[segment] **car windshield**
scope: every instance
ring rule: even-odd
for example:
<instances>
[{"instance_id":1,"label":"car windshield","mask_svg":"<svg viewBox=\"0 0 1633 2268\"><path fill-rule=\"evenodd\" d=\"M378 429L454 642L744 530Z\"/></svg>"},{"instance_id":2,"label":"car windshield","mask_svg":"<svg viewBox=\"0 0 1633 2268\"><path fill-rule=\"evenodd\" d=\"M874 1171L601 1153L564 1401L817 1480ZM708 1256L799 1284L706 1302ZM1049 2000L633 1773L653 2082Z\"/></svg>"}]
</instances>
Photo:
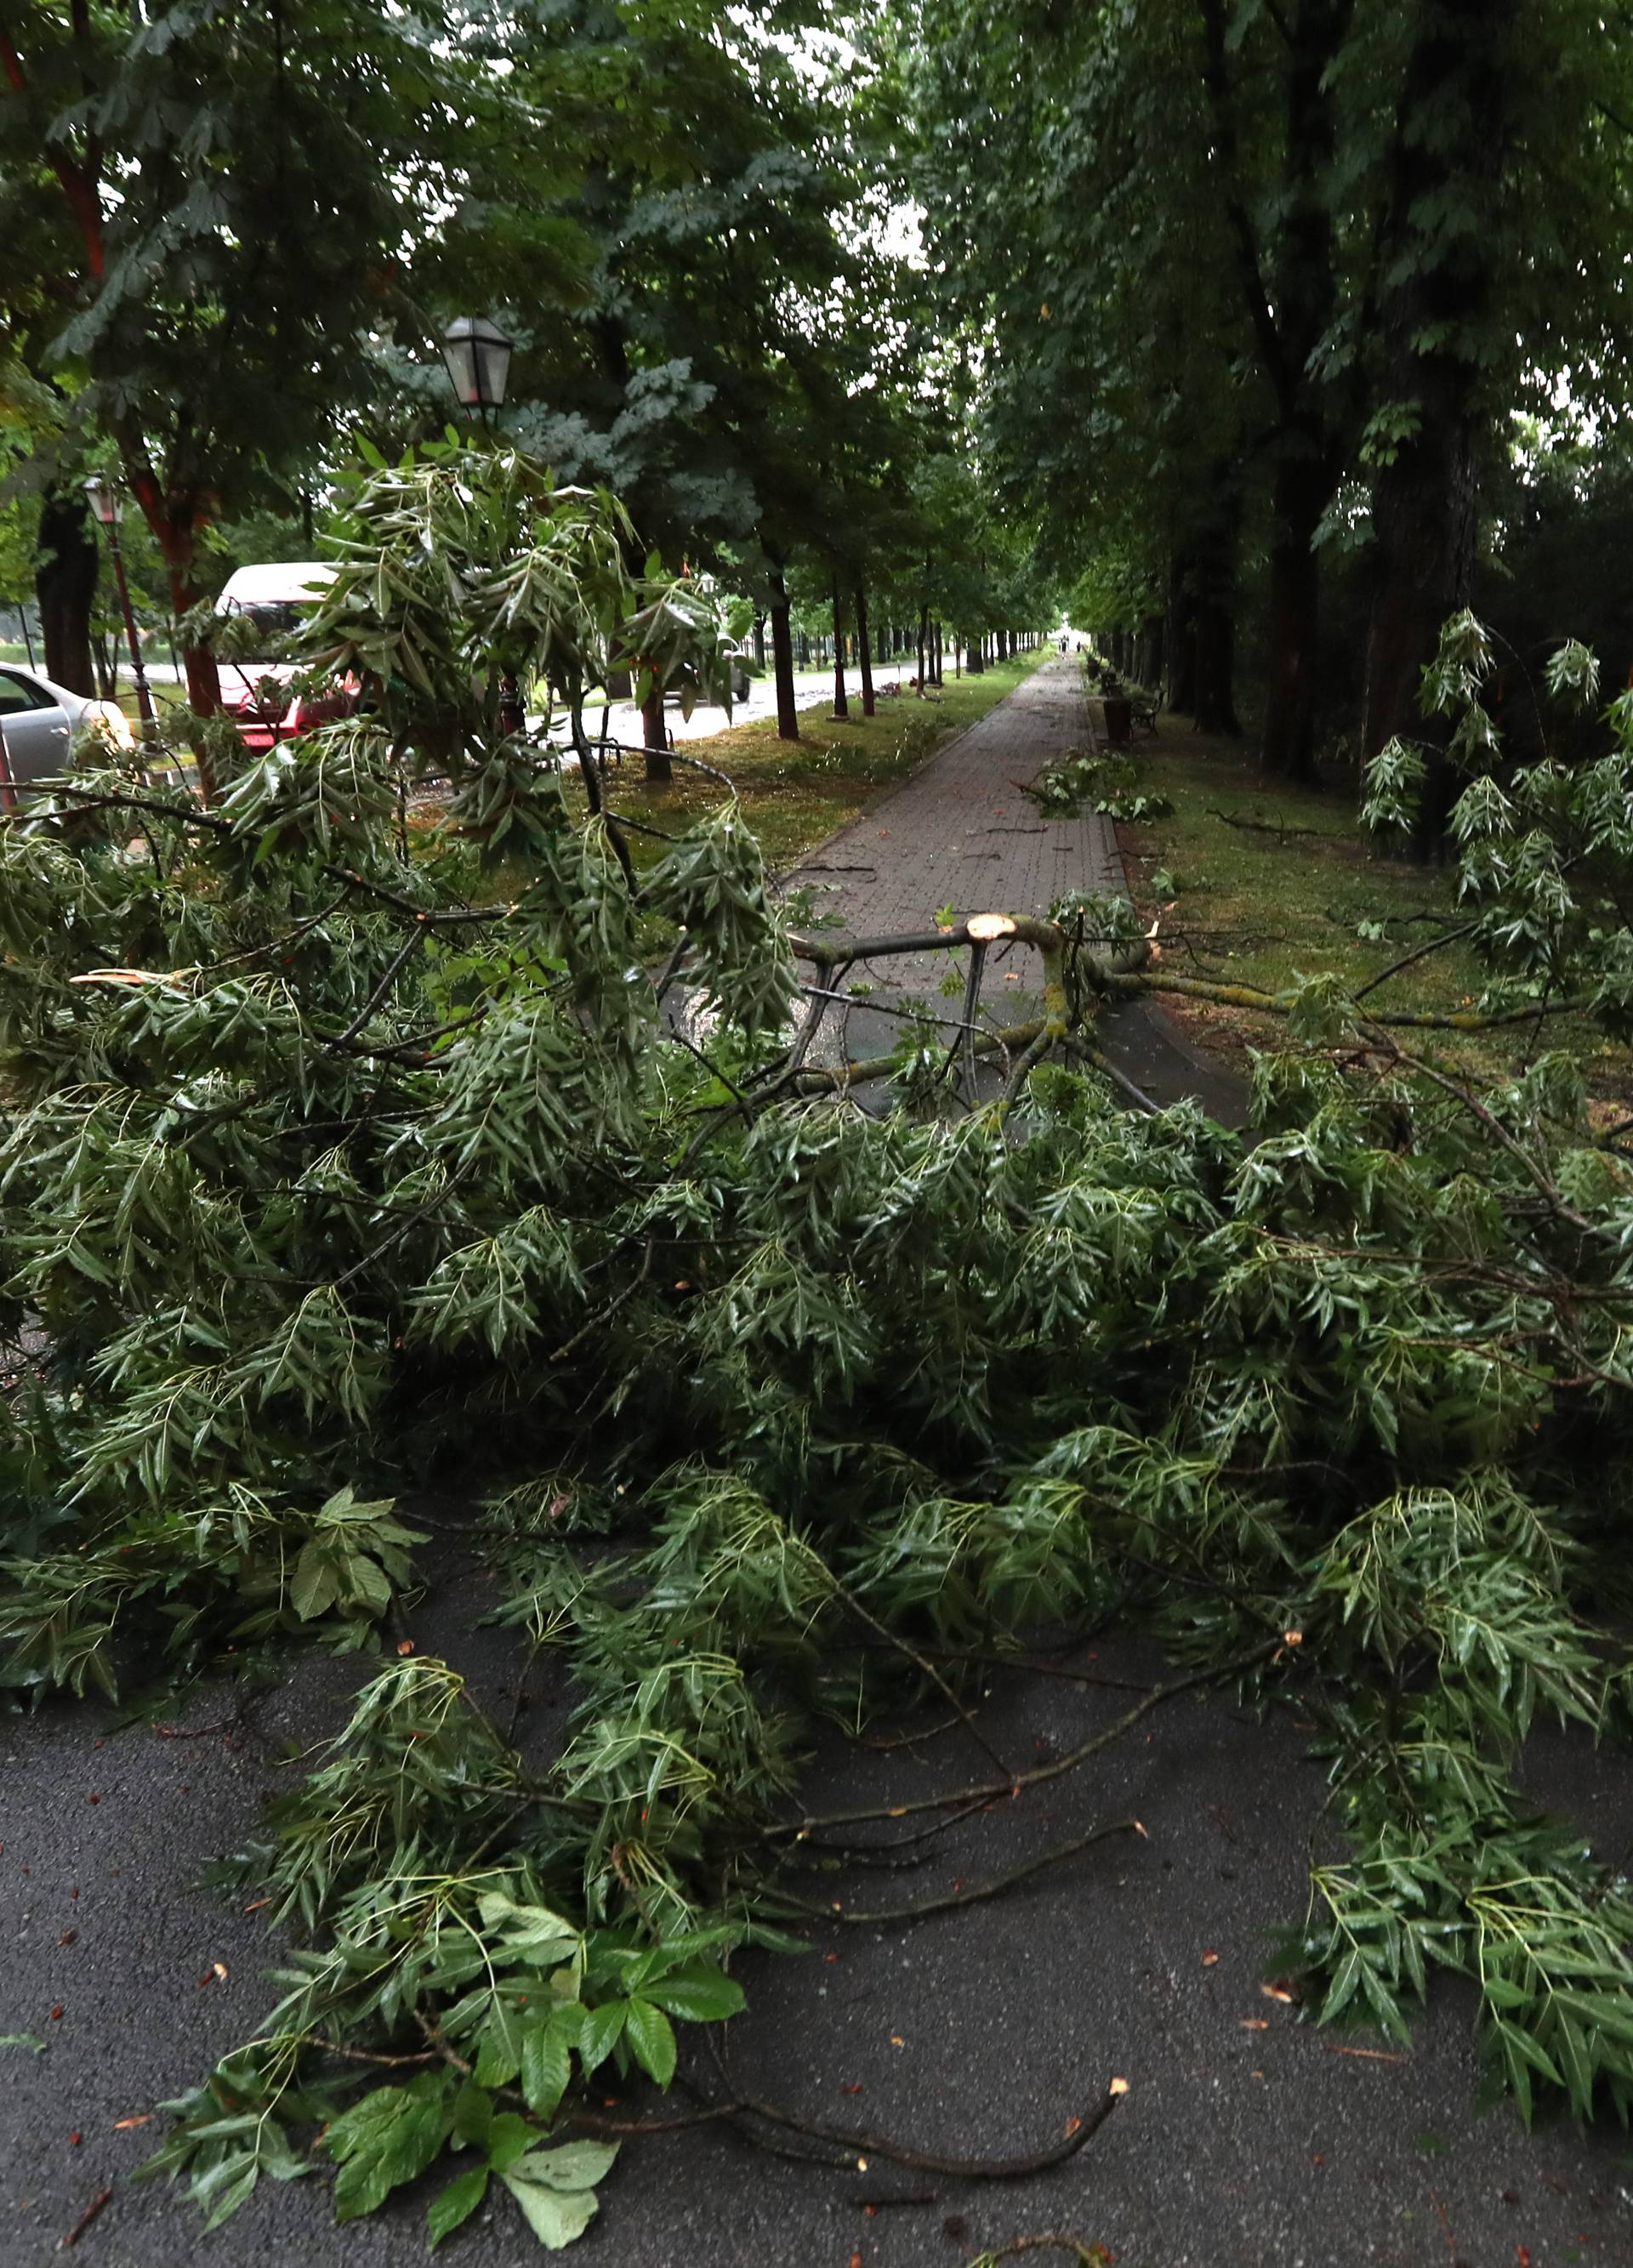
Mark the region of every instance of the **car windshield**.
<instances>
[{"instance_id":1,"label":"car windshield","mask_svg":"<svg viewBox=\"0 0 1633 2268\"><path fill-rule=\"evenodd\" d=\"M305 608L294 602L266 601L246 607L234 606L232 612L241 620L253 625L253 637L240 629L236 636L248 641L248 649L233 654L240 666L271 663L283 659L282 644L297 629Z\"/></svg>"}]
</instances>

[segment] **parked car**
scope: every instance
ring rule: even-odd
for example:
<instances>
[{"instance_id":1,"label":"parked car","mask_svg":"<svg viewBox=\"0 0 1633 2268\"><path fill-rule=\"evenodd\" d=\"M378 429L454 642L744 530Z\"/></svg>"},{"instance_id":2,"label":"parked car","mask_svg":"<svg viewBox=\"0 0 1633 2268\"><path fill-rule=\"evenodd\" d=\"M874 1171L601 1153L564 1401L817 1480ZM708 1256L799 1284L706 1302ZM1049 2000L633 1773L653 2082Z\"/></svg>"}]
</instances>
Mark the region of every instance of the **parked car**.
<instances>
[{"instance_id":1,"label":"parked car","mask_svg":"<svg viewBox=\"0 0 1633 2268\"><path fill-rule=\"evenodd\" d=\"M116 744L129 747L134 740L130 723L116 703L73 692L33 670L8 664L0 666L0 807L4 807L18 790L66 771L70 764L73 735L79 727L99 722Z\"/></svg>"},{"instance_id":2,"label":"parked car","mask_svg":"<svg viewBox=\"0 0 1633 2268\"><path fill-rule=\"evenodd\" d=\"M332 692L317 698L292 693L298 666L283 658L283 645L338 572L333 563L260 563L238 569L229 578L217 601L218 614L244 618L248 628L223 643L218 658L223 703L247 747L259 753L350 711L356 696Z\"/></svg>"}]
</instances>

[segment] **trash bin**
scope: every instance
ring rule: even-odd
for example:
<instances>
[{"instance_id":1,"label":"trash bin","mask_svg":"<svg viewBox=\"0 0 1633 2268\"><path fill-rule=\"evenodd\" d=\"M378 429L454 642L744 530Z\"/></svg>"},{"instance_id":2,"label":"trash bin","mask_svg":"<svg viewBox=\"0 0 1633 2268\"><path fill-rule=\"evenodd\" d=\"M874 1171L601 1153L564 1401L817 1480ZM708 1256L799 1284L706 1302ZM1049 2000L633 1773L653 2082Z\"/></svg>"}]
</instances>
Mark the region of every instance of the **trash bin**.
<instances>
[{"instance_id":1,"label":"trash bin","mask_svg":"<svg viewBox=\"0 0 1633 2268\"><path fill-rule=\"evenodd\" d=\"M1107 744L1117 747L1130 744L1132 733L1132 702L1127 696L1106 696L1102 703Z\"/></svg>"}]
</instances>

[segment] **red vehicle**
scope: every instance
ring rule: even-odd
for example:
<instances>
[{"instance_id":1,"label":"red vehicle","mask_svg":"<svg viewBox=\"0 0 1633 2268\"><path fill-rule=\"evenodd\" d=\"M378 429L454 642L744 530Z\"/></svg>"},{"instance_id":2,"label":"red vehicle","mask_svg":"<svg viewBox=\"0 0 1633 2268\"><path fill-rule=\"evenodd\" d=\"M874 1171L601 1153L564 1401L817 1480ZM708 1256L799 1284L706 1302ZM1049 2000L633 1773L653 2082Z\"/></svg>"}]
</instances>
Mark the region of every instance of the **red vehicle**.
<instances>
[{"instance_id":1,"label":"red vehicle","mask_svg":"<svg viewBox=\"0 0 1633 2268\"><path fill-rule=\"evenodd\" d=\"M219 615L249 618L255 633L246 653L236 638L218 662L223 703L248 747L261 752L352 711L356 690L326 694L317 699L293 693L293 681L300 674L298 665L280 658L283 644L317 602L337 571L331 563L272 563L240 568L230 577L216 604Z\"/></svg>"}]
</instances>

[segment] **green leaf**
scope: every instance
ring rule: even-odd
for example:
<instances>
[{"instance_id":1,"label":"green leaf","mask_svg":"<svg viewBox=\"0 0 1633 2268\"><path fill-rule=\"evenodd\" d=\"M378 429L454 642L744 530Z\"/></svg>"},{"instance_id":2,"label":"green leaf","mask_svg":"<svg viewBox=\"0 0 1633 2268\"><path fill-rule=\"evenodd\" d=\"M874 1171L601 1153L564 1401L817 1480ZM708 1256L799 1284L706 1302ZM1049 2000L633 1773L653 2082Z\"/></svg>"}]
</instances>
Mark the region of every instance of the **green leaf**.
<instances>
[{"instance_id":1,"label":"green leaf","mask_svg":"<svg viewBox=\"0 0 1633 2268\"><path fill-rule=\"evenodd\" d=\"M452 2109L452 2130L462 2141L481 2147L485 2146L493 2119L492 2099L484 2088L468 2080L460 2088Z\"/></svg>"},{"instance_id":2,"label":"green leaf","mask_svg":"<svg viewBox=\"0 0 1633 2268\"><path fill-rule=\"evenodd\" d=\"M491 2088L508 2084L521 2069L525 2021L523 2012L507 1997L497 1995L484 2029L476 2063L476 2076L482 2085Z\"/></svg>"},{"instance_id":3,"label":"green leaf","mask_svg":"<svg viewBox=\"0 0 1633 2268\"><path fill-rule=\"evenodd\" d=\"M301 1621L312 1620L325 1612L338 1596L339 1582L330 1545L314 1539L305 1545L297 1560L289 1592L289 1602Z\"/></svg>"},{"instance_id":4,"label":"green leaf","mask_svg":"<svg viewBox=\"0 0 1633 2268\"><path fill-rule=\"evenodd\" d=\"M534 2152L508 2169L511 2175L565 2192L591 2189L603 2178L617 2158L621 2145L617 2142L579 2141Z\"/></svg>"},{"instance_id":5,"label":"green leaf","mask_svg":"<svg viewBox=\"0 0 1633 2268\"><path fill-rule=\"evenodd\" d=\"M538 2130L515 2112L506 2112L494 2117L486 2139L489 2161L493 2171L503 2173L514 2167L539 2139Z\"/></svg>"},{"instance_id":6,"label":"green leaf","mask_svg":"<svg viewBox=\"0 0 1633 2268\"><path fill-rule=\"evenodd\" d=\"M345 2221L377 2209L392 2189L419 2176L434 2159L451 2130L453 2121L446 2074L423 2073L409 2084L376 2089L329 2124L324 2139L326 2149L341 2163L335 2191L336 2221Z\"/></svg>"},{"instance_id":7,"label":"green leaf","mask_svg":"<svg viewBox=\"0 0 1633 2268\"><path fill-rule=\"evenodd\" d=\"M390 1606L392 1595L390 1582L378 1564L365 1553L354 1552L346 1555L344 1576L348 1595L375 1615L383 1614Z\"/></svg>"},{"instance_id":8,"label":"green leaf","mask_svg":"<svg viewBox=\"0 0 1633 2268\"><path fill-rule=\"evenodd\" d=\"M507 2173L500 2177L543 2245L549 2250L563 2250L584 2233L599 2209L593 2190L566 2194Z\"/></svg>"},{"instance_id":9,"label":"green leaf","mask_svg":"<svg viewBox=\"0 0 1633 2268\"><path fill-rule=\"evenodd\" d=\"M521 2089L529 2109L537 2116L548 2118L554 2113L568 2084L571 2068L570 2049L565 2036L551 2021L530 2023L523 2036L521 2066Z\"/></svg>"},{"instance_id":10,"label":"green leaf","mask_svg":"<svg viewBox=\"0 0 1633 2268\"><path fill-rule=\"evenodd\" d=\"M643 1988L644 1997L685 2021L724 2021L742 2012L745 2005L745 1994L737 1981L702 1964L651 1982Z\"/></svg>"},{"instance_id":11,"label":"green leaf","mask_svg":"<svg viewBox=\"0 0 1633 2268\"><path fill-rule=\"evenodd\" d=\"M477 2209L486 2195L490 2172L484 2165L469 2169L442 2191L428 2209L427 2220L430 2247L432 2250Z\"/></svg>"},{"instance_id":12,"label":"green leaf","mask_svg":"<svg viewBox=\"0 0 1633 2268\"><path fill-rule=\"evenodd\" d=\"M0 2036L0 2048L28 2048L37 2054L43 2054L48 2051L48 2042L40 2036L31 2033L17 2033Z\"/></svg>"},{"instance_id":13,"label":"green leaf","mask_svg":"<svg viewBox=\"0 0 1633 2268\"><path fill-rule=\"evenodd\" d=\"M676 2044L674 2030L666 2014L644 1999L631 1999L627 2004L625 2036L639 2064L660 2086L666 2088L673 2078L676 2061Z\"/></svg>"},{"instance_id":14,"label":"green leaf","mask_svg":"<svg viewBox=\"0 0 1633 2268\"><path fill-rule=\"evenodd\" d=\"M627 2002L612 2002L585 2012L580 2044L580 2057L586 2073L593 2072L608 2056L624 2031Z\"/></svg>"}]
</instances>

